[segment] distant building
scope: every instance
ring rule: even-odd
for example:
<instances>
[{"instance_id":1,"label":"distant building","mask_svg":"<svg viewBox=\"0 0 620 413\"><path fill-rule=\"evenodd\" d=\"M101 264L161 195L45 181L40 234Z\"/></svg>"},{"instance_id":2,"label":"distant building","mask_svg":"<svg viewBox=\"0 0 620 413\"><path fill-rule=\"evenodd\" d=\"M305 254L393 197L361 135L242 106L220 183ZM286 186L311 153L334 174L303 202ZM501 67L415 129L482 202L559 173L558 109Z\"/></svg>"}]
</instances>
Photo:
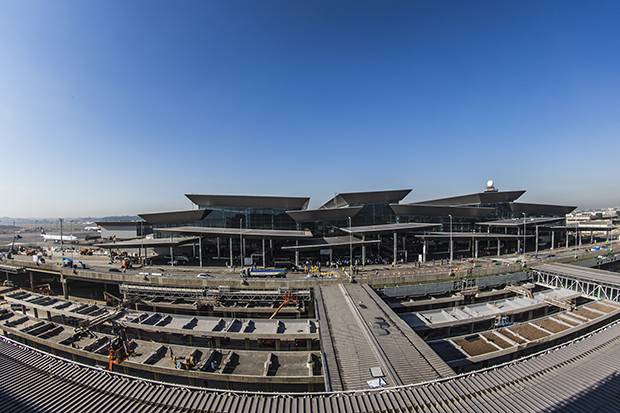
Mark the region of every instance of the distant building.
<instances>
[{"instance_id":1,"label":"distant building","mask_svg":"<svg viewBox=\"0 0 620 413\"><path fill-rule=\"evenodd\" d=\"M196 205L197 209L138 214L144 221L100 223L103 238L129 239L152 233L155 238L171 238L170 247L175 246L174 237L183 238L185 252L189 247L185 239L192 236L192 255L196 254L201 262L213 263L270 265L286 263L297 264L312 261L347 263L352 250L353 260L360 264L373 262L390 263L443 259L512 253L550 248L581 241L581 234L594 227L575 227L565 216L575 210L575 206L541 204L517 202L526 190L500 191L491 180L482 192L403 204L403 199L411 193L410 189L339 193L316 209L308 209L309 197L299 197L190 194L185 195Z\"/></svg>"}]
</instances>

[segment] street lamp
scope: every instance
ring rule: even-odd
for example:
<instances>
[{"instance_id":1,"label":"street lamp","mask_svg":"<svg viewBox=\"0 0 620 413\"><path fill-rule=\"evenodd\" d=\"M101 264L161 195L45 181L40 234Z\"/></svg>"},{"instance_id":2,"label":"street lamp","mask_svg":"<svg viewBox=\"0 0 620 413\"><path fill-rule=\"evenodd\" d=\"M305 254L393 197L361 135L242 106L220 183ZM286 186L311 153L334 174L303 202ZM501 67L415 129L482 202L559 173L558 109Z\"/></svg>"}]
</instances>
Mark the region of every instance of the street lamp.
<instances>
[{"instance_id":1,"label":"street lamp","mask_svg":"<svg viewBox=\"0 0 620 413\"><path fill-rule=\"evenodd\" d=\"M523 217L523 257L523 261L525 260L526 244L526 213L522 213Z\"/></svg>"},{"instance_id":2,"label":"street lamp","mask_svg":"<svg viewBox=\"0 0 620 413\"><path fill-rule=\"evenodd\" d=\"M352 225L351 221L351 217L348 217L349 231L349 237L350 255L349 266L350 274L352 274L352 260L353 256L352 249L352 228L351 230Z\"/></svg>"},{"instance_id":3,"label":"street lamp","mask_svg":"<svg viewBox=\"0 0 620 413\"><path fill-rule=\"evenodd\" d=\"M243 241L242 234L243 218L240 218L240 227L239 225L240 231L240 265L242 269L244 265L244 260Z\"/></svg>"},{"instance_id":4,"label":"street lamp","mask_svg":"<svg viewBox=\"0 0 620 413\"><path fill-rule=\"evenodd\" d=\"M64 247L63 240L63 218L59 218L60 226L60 241L61 246L60 248L61 254L62 256L63 245Z\"/></svg>"},{"instance_id":5,"label":"street lamp","mask_svg":"<svg viewBox=\"0 0 620 413\"><path fill-rule=\"evenodd\" d=\"M450 269L452 268L453 258L453 233L452 235L453 227L453 217L450 213L449 215L450 223L449 244L449 263Z\"/></svg>"}]
</instances>

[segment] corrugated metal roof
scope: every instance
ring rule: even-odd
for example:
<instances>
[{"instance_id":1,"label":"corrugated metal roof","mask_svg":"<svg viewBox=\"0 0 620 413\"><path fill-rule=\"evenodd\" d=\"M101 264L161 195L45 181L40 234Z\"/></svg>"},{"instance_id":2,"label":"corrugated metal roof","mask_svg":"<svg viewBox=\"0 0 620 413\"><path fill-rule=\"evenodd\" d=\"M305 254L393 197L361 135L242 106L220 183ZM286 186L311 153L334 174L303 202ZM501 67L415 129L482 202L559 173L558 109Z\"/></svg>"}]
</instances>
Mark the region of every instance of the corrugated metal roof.
<instances>
[{"instance_id":1,"label":"corrugated metal roof","mask_svg":"<svg viewBox=\"0 0 620 413\"><path fill-rule=\"evenodd\" d=\"M323 330L322 335L329 333L333 355L325 348L327 363L333 362L337 365L327 366L331 372L338 367L341 385L344 390L368 388L367 381L373 379L369 368L380 367L385 375L385 379L388 385L399 385L407 383L415 383L455 374L430 348L426 343L389 309L370 287L357 284L350 285L320 286L324 311L322 315L327 321L330 330ZM338 388L340 384L336 382L331 387Z\"/></svg>"},{"instance_id":2,"label":"corrugated metal roof","mask_svg":"<svg viewBox=\"0 0 620 413\"><path fill-rule=\"evenodd\" d=\"M349 392L285 394L237 392L178 386L129 377L74 363L39 351L4 338L0 338L0 367L4 373L0 384L0 411L43 411L50 412L69 411L92 412L127 411L223 412L240 411L251 413L310 412L404 412L419 411L448 412L534 412L558 410L610 412L617 411L618 380L620 368L620 324L616 323L573 341L535 355L486 370L417 385L410 385L386 389Z\"/></svg>"}]
</instances>

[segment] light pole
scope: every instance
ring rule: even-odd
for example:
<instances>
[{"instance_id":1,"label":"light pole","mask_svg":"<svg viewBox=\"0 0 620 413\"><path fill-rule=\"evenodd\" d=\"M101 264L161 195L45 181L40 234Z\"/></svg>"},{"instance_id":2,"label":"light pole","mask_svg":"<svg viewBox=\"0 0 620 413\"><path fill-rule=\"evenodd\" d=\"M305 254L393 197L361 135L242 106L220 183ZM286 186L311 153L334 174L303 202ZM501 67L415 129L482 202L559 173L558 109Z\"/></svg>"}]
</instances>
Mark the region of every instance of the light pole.
<instances>
[{"instance_id":1,"label":"light pole","mask_svg":"<svg viewBox=\"0 0 620 413\"><path fill-rule=\"evenodd\" d=\"M526 213L522 213L523 217L523 257L523 261L525 260L526 244Z\"/></svg>"},{"instance_id":2,"label":"light pole","mask_svg":"<svg viewBox=\"0 0 620 413\"><path fill-rule=\"evenodd\" d=\"M349 237L350 255L350 259L349 266L350 274L352 274L352 260L353 256L352 251L352 231L351 227L352 227L351 221L351 217L348 217L349 231Z\"/></svg>"},{"instance_id":3,"label":"light pole","mask_svg":"<svg viewBox=\"0 0 620 413\"><path fill-rule=\"evenodd\" d=\"M244 260L243 241L242 234L243 218L240 218L240 227L239 225L240 231L240 263L242 269L244 265Z\"/></svg>"},{"instance_id":4,"label":"light pole","mask_svg":"<svg viewBox=\"0 0 620 413\"><path fill-rule=\"evenodd\" d=\"M452 268L453 258L453 233L452 235L453 227L453 218L451 214L449 214L450 223L449 244L449 265L450 269Z\"/></svg>"},{"instance_id":5,"label":"light pole","mask_svg":"<svg viewBox=\"0 0 620 413\"><path fill-rule=\"evenodd\" d=\"M575 227L575 237L574 254L574 258L577 259L578 255L578 247L577 249L578 241L578 236L579 232L578 228L579 224L577 223Z\"/></svg>"},{"instance_id":6,"label":"light pole","mask_svg":"<svg viewBox=\"0 0 620 413\"><path fill-rule=\"evenodd\" d=\"M143 221L141 221L140 223L140 227L141 245L141 249L143 253L144 251L144 256L142 260L142 265L144 266L146 262L146 252L144 249L144 234ZM141 255L141 254L142 253L138 254Z\"/></svg>"},{"instance_id":7,"label":"light pole","mask_svg":"<svg viewBox=\"0 0 620 413\"><path fill-rule=\"evenodd\" d=\"M61 249L60 247L61 254L62 256L63 244L63 218L59 218L60 226L60 239Z\"/></svg>"}]
</instances>

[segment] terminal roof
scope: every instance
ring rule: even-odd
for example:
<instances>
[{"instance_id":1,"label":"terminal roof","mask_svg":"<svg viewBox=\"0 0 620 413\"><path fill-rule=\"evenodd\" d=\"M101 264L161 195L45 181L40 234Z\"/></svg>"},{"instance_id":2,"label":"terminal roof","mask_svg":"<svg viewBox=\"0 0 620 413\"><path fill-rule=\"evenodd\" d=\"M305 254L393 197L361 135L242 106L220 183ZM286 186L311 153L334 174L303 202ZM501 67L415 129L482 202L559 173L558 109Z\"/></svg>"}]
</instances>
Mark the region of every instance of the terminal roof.
<instances>
[{"instance_id":1,"label":"terminal roof","mask_svg":"<svg viewBox=\"0 0 620 413\"><path fill-rule=\"evenodd\" d=\"M469 239L473 238L480 239L521 239L525 236L516 234L491 233L483 232L433 232L426 234L415 234L415 237L419 238L428 239L446 239L452 237L452 238ZM529 238L535 235L525 235Z\"/></svg>"},{"instance_id":2,"label":"terminal roof","mask_svg":"<svg viewBox=\"0 0 620 413\"><path fill-rule=\"evenodd\" d=\"M446 205L454 206L463 205L476 205L483 204L504 203L513 202L527 191L523 190L518 190L516 191L489 191L465 195L430 200L417 203L415 204Z\"/></svg>"},{"instance_id":3,"label":"terminal roof","mask_svg":"<svg viewBox=\"0 0 620 413\"><path fill-rule=\"evenodd\" d=\"M525 224L526 225L539 225L548 224L560 221L564 219L564 217L552 217L530 218L519 218L505 219L490 221L482 222L478 222L477 225L491 226L502 227L521 227Z\"/></svg>"},{"instance_id":4,"label":"terminal roof","mask_svg":"<svg viewBox=\"0 0 620 413\"><path fill-rule=\"evenodd\" d=\"M129 226L135 226L139 225L145 221L135 220L131 220L133 221L96 221L95 224L99 226L104 228L108 227Z\"/></svg>"},{"instance_id":5,"label":"terminal roof","mask_svg":"<svg viewBox=\"0 0 620 413\"><path fill-rule=\"evenodd\" d=\"M154 229L159 232L182 233L203 236L237 236L265 238L286 238L290 239L301 238L312 238L312 232L305 230L286 230L231 228L209 227L189 226L183 226L179 227L161 228Z\"/></svg>"},{"instance_id":6,"label":"terminal roof","mask_svg":"<svg viewBox=\"0 0 620 413\"><path fill-rule=\"evenodd\" d=\"M615 229L615 226L610 224L605 225L587 224L568 224L566 225L555 225L550 228L553 229L562 229L575 230L596 231L606 231Z\"/></svg>"},{"instance_id":7,"label":"terminal roof","mask_svg":"<svg viewBox=\"0 0 620 413\"><path fill-rule=\"evenodd\" d=\"M186 194L186 197L195 204L202 208L228 207L247 208L271 208L289 210L298 210L307 208L310 198L308 197L293 197L271 196L228 195L192 194Z\"/></svg>"},{"instance_id":8,"label":"terminal roof","mask_svg":"<svg viewBox=\"0 0 620 413\"><path fill-rule=\"evenodd\" d=\"M357 206L367 204L381 204L398 203L410 193L413 189L401 189L399 190L369 191L365 192L358 192L340 193L325 203L319 208L338 208L348 206Z\"/></svg>"},{"instance_id":9,"label":"terminal roof","mask_svg":"<svg viewBox=\"0 0 620 413\"><path fill-rule=\"evenodd\" d=\"M352 206L354 207L330 208L325 208L306 210L287 211L287 213L291 218L297 222L316 222L339 221L343 221L350 217L357 215L362 208L362 206Z\"/></svg>"},{"instance_id":10,"label":"terminal roof","mask_svg":"<svg viewBox=\"0 0 620 413\"><path fill-rule=\"evenodd\" d=\"M399 223L375 225L347 227L340 228L341 231L348 233L357 234L378 233L385 232L389 233L396 232L407 231L423 229L427 229L435 227L441 227L441 224L435 223L420 223L415 222L411 223Z\"/></svg>"},{"instance_id":11,"label":"terminal roof","mask_svg":"<svg viewBox=\"0 0 620 413\"><path fill-rule=\"evenodd\" d=\"M510 207L513 213L517 215L522 213L526 213L528 215L535 215L558 216L563 216L571 212L577 208L576 206L571 206L553 205L545 204L523 203L519 203L515 202L510 204Z\"/></svg>"},{"instance_id":12,"label":"terminal roof","mask_svg":"<svg viewBox=\"0 0 620 413\"><path fill-rule=\"evenodd\" d=\"M494 208L471 206L462 206L440 205L413 203L411 204L391 204L390 206L396 215L401 216L405 216L409 215L416 216L445 216L452 215L456 217L463 217L484 218L494 213L496 208Z\"/></svg>"},{"instance_id":13,"label":"terminal roof","mask_svg":"<svg viewBox=\"0 0 620 413\"><path fill-rule=\"evenodd\" d=\"M380 240L362 240L356 237L344 236L340 236L336 237L332 237L314 238L301 245L282 246L282 250L307 250L329 248L339 246L343 246L367 244L375 244L380 243Z\"/></svg>"},{"instance_id":14,"label":"terminal roof","mask_svg":"<svg viewBox=\"0 0 620 413\"><path fill-rule=\"evenodd\" d=\"M212 211L205 209L191 209L193 210L163 212L155 213L146 213L138 214L139 217L151 224L180 224L190 222L195 222L201 220Z\"/></svg>"},{"instance_id":15,"label":"terminal roof","mask_svg":"<svg viewBox=\"0 0 620 413\"><path fill-rule=\"evenodd\" d=\"M182 245L193 242L198 241L198 237L177 237L173 238L165 238L145 239L147 238L127 240L115 242L96 244L96 246L103 248L139 248L143 247L147 248L158 247L173 247Z\"/></svg>"}]
</instances>

